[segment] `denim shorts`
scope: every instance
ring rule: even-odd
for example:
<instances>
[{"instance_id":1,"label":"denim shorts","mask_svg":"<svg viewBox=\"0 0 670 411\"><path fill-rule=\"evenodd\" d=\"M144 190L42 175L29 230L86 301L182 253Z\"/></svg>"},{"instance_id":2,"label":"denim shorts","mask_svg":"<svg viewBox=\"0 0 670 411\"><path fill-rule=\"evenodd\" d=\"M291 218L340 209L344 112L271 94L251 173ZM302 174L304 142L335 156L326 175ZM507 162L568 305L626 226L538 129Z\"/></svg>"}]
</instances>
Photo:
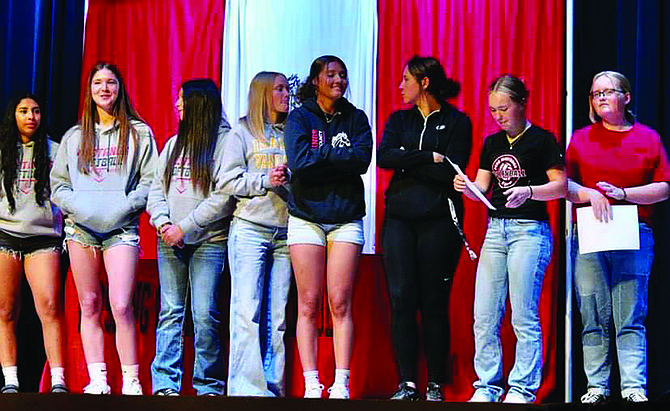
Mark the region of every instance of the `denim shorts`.
<instances>
[{"instance_id":1,"label":"denim shorts","mask_svg":"<svg viewBox=\"0 0 670 411\"><path fill-rule=\"evenodd\" d=\"M314 223L291 215L288 222L288 245L305 244L309 244L325 246L327 242L343 242L364 245L364 239L363 224L361 219L345 223L337 224Z\"/></svg>"},{"instance_id":2,"label":"denim shorts","mask_svg":"<svg viewBox=\"0 0 670 411\"><path fill-rule=\"evenodd\" d=\"M107 233L98 233L82 226L74 222L70 219L66 217L64 230L65 234L65 243L68 241L73 241L85 246L98 248L104 251L117 245L127 245L135 247L139 247L139 243L140 239L137 224L132 224L112 231Z\"/></svg>"},{"instance_id":3,"label":"denim shorts","mask_svg":"<svg viewBox=\"0 0 670 411\"><path fill-rule=\"evenodd\" d=\"M60 253L62 240L60 237L56 237L44 235L31 236L23 238L14 236L6 233L0 230L0 251L21 259L43 252L48 252L55 251Z\"/></svg>"}]
</instances>

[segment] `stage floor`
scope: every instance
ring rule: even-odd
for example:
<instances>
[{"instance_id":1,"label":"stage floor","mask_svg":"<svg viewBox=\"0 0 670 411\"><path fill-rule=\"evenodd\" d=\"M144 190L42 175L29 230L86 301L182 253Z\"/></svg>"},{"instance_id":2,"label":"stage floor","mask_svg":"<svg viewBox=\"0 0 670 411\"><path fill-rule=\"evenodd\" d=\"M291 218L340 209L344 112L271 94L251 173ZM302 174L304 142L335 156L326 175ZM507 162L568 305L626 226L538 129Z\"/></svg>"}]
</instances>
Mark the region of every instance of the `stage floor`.
<instances>
[{"instance_id":1,"label":"stage floor","mask_svg":"<svg viewBox=\"0 0 670 411\"><path fill-rule=\"evenodd\" d=\"M27 410L110 411L126 411L139 410L143 411L164 410L185 411L189 410L206 411L265 411L278 409L296 411L311 411L317 409L321 411L413 411L445 409L470 411L481 410L525 409L559 411L564 410L580 410L595 409L601 411L624 410L659 410L668 409L669 402L651 402L644 404L634 404L615 401L591 406L574 403L568 404L521 405L446 402L439 403L417 402L404 402L384 400L337 400L315 399L273 398L209 397L197 397L193 396L171 397L144 396L138 397L120 396L66 395L52 395L25 393L0 395L0 411Z\"/></svg>"}]
</instances>

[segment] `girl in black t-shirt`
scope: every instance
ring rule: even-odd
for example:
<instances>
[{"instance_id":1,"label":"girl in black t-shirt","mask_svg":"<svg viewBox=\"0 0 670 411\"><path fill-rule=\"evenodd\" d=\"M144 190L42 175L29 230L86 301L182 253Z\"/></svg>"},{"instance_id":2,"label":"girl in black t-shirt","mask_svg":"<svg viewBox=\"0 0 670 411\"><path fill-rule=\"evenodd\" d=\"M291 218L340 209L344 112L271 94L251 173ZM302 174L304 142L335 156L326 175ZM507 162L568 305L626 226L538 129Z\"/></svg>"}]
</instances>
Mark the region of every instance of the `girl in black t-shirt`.
<instances>
[{"instance_id":1,"label":"girl in black t-shirt","mask_svg":"<svg viewBox=\"0 0 670 411\"><path fill-rule=\"evenodd\" d=\"M504 403L531 403L535 401L542 374L542 338L538 310L538 306L545 270L551 258L552 238L544 202L564 197L568 188L564 172L562 151L553 135L526 120L525 111L528 91L522 81L512 76L502 76L494 81L489 89L489 104L491 115L502 130L490 136L485 140L480 157L480 165L474 185L483 193L492 190L491 201L497 209L489 211L489 222L477 271L474 306L475 368L478 378L474 385L476 390L470 402L498 402L505 392L499 331L508 288L512 310L512 324L517 340L515 362L508 379L509 388ZM454 180L454 188L475 200L475 195L467 189L463 178L457 175Z\"/></svg>"}]
</instances>

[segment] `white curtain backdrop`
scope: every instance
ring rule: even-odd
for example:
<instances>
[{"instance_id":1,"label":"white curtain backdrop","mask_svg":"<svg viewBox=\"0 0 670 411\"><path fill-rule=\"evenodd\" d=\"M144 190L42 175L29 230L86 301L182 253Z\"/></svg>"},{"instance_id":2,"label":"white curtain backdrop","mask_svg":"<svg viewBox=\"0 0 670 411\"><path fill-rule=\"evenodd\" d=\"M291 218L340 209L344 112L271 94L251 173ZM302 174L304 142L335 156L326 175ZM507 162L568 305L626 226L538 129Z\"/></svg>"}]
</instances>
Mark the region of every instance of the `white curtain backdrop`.
<instances>
[{"instance_id":1,"label":"white curtain backdrop","mask_svg":"<svg viewBox=\"0 0 670 411\"><path fill-rule=\"evenodd\" d=\"M289 78L294 74L302 81L306 78L312 61L320 55L329 54L340 56L347 65L349 76L349 89L347 97L354 105L366 111L375 137L376 110L377 2L368 0L341 0L332 2L320 0L226 0L222 61L222 99L229 121L234 124L246 112L248 87L251 80L258 71L275 71L284 73ZM363 252L374 253L375 219L376 162L374 154L371 166L363 178L366 191L366 214L364 221L366 243Z\"/></svg>"}]
</instances>

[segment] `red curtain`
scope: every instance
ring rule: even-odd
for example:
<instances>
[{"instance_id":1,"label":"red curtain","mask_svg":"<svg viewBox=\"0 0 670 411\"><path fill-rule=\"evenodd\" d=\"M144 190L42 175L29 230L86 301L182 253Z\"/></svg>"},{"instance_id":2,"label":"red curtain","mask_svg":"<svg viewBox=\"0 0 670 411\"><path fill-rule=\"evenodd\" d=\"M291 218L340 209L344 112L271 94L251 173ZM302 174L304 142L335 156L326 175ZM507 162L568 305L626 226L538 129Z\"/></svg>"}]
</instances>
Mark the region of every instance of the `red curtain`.
<instances>
[{"instance_id":1,"label":"red curtain","mask_svg":"<svg viewBox=\"0 0 670 411\"><path fill-rule=\"evenodd\" d=\"M530 90L528 116L533 123L551 131L562 141L564 81L564 2L560 0L536 0L520 2L515 0L385 0L379 2L378 113L378 141L380 141L386 120L393 111L403 107L398 88L405 62L415 54L435 56L441 60L448 74L462 84L462 92L454 103L471 117L473 124L473 151L466 172L473 179L478 168L478 159L484 137L497 130L488 112L486 88L500 74L510 73L523 79ZM452 382L445 390L446 399L454 401L467 400L473 390L471 385L476 378L472 364L473 354L472 312L476 264L464 252L455 277L450 305L450 313L452 334L450 362ZM544 341L544 363L543 382L538 394L539 399L546 397L556 385L556 347L559 264L562 247L558 202L551 202L549 208L555 243L553 260L546 274L540 305L540 312ZM465 234L477 252L482 244L486 228L486 210L484 206L466 199ZM506 376L513 364L515 339L509 321L509 306L501 335L503 341ZM384 214L384 192L392 175L388 171L378 170L377 208L379 234Z\"/></svg>"}]
</instances>

